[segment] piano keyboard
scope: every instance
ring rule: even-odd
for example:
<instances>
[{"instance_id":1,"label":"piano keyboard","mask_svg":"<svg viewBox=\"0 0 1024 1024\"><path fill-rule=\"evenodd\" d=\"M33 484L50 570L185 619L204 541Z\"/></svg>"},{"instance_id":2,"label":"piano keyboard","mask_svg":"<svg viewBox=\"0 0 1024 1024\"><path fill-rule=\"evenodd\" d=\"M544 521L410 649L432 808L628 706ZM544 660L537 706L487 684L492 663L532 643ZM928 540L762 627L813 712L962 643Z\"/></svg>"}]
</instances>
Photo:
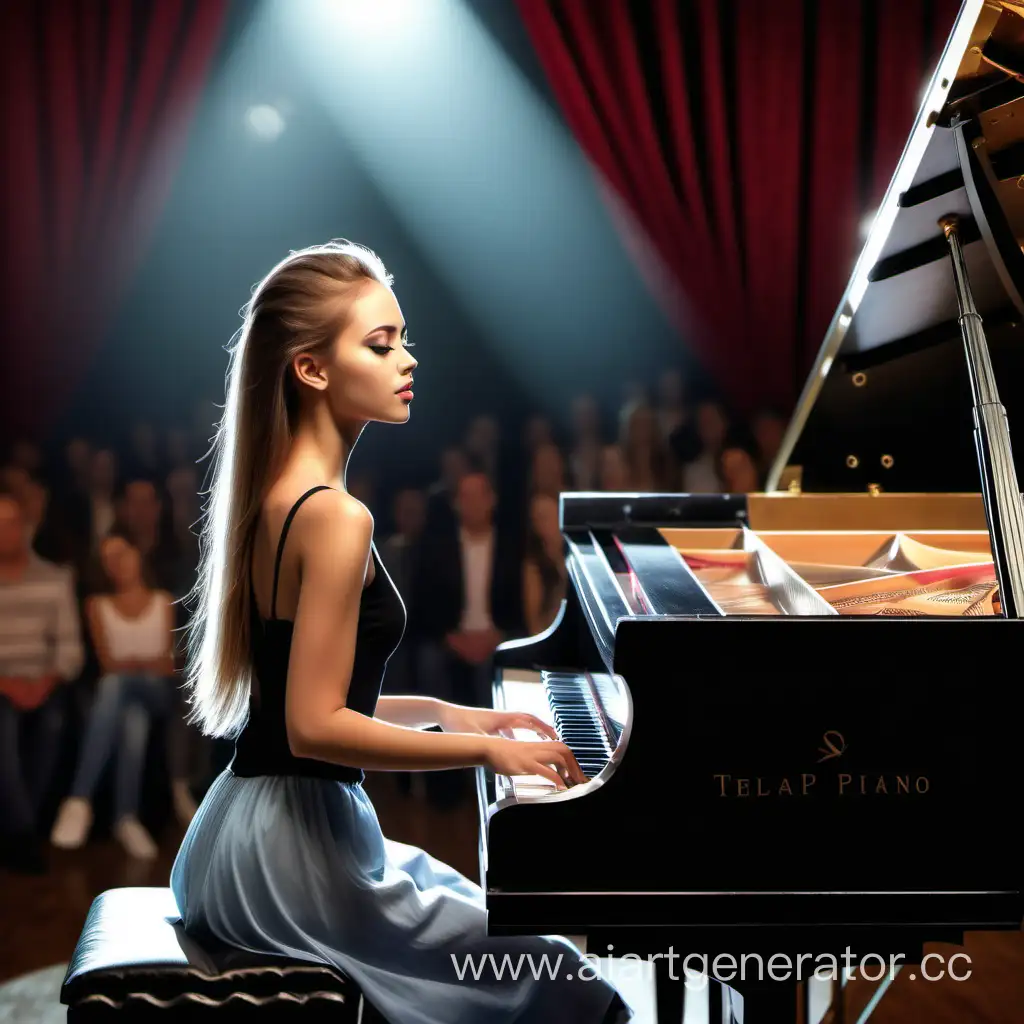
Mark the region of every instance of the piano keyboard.
<instances>
[{"instance_id":1,"label":"piano keyboard","mask_svg":"<svg viewBox=\"0 0 1024 1024\"><path fill-rule=\"evenodd\" d=\"M571 749L588 781L594 778L611 762L617 743L613 722L609 722L608 711L619 695L611 678L573 673L532 672L520 670L506 670L502 675L498 704L505 709L530 713L555 729L561 741ZM554 783L541 775L498 779L505 795L524 800L557 792ZM519 740L537 741L540 737L530 729L515 729L512 734ZM589 783L570 787L577 792L589 787Z\"/></svg>"}]
</instances>

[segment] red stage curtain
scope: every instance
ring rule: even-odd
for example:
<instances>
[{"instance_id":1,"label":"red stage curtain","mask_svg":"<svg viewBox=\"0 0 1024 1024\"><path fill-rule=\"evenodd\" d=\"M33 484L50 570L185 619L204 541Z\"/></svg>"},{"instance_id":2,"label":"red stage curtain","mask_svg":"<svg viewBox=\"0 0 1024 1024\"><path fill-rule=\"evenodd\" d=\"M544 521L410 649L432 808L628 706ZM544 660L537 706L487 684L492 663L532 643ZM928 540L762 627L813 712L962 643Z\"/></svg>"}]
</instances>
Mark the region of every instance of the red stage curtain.
<instances>
[{"instance_id":1,"label":"red stage curtain","mask_svg":"<svg viewBox=\"0 0 1024 1024\"><path fill-rule=\"evenodd\" d=\"M184 146L185 137L225 23L227 0L103 0L20 0L6 5L2 21L2 130L4 134L3 241L7 277L2 317L3 342L0 372L4 433L41 436L70 395L98 341L124 285L136 265L161 210Z\"/></svg>"},{"instance_id":2,"label":"red stage curtain","mask_svg":"<svg viewBox=\"0 0 1024 1024\"><path fill-rule=\"evenodd\" d=\"M744 413L765 405L792 408L863 243L860 224L879 204L908 137L921 97L959 11L959 0L646 0L517 0L519 11L568 125L603 181L632 218L630 241L640 232L658 259L662 293L679 319L680 329L725 397Z\"/></svg>"}]
</instances>

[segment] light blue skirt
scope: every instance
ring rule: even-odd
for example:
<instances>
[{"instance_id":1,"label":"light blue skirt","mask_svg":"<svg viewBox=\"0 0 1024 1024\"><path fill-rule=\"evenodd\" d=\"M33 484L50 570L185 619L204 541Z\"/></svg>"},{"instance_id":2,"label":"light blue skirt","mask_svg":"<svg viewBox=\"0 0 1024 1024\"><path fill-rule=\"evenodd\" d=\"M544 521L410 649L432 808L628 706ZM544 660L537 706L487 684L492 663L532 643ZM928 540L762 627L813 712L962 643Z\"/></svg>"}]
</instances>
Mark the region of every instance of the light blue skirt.
<instances>
[{"instance_id":1,"label":"light blue skirt","mask_svg":"<svg viewBox=\"0 0 1024 1024\"><path fill-rule=\"evenodd\" d=\"M225 943L251 951L335 965L355 981L368 1001L392 1024L617 1024L632 1019L632 1010L567 939L560 937L487 937L484 898L481 887L418 848L384 838L371 800L361 785L294 776L236 777L227 769L216 778L191 823L172 868L171 887L187 932L210 933Z\"/></svg>"}]
</instances>

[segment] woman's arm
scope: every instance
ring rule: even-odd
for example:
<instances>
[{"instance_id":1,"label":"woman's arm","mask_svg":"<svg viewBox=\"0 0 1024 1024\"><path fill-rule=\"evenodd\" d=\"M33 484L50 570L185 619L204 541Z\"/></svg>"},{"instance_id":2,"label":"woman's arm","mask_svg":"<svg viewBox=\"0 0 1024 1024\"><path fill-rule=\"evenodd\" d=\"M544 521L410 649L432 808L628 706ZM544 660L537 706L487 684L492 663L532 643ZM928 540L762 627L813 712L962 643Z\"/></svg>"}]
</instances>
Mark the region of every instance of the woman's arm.
<instances>
[{"instance_id":1,"label":"woman's arm","mask_svg":"<svg viewBox=\"0 0 1024 1024\"><path fill-rule=\"evenodd\" d=\"M290 748L295 755L371 770L433 770L487 764L487 752L495 737L456 733L435 733L368 717L345 707L353 664L360 602L370 551L373 523L370 513L357 501L338 491L321 491L306 501L293 522L291 535L300 560L300 589L295 618L286 697L286 725Z\"/></svg>"},{"instance_id":2,"label":"woman's arm","mask_svg":"<svg viewBox=\"0 0 1024 1024\"><path fill-rule=\"evenodd\" d=\"M443 711L443 702L436 698L423 696L389 695L380 695L376 705L375 718L397 725L420 729L425 729L442 725Z\"/></svg>"}]
</instances>

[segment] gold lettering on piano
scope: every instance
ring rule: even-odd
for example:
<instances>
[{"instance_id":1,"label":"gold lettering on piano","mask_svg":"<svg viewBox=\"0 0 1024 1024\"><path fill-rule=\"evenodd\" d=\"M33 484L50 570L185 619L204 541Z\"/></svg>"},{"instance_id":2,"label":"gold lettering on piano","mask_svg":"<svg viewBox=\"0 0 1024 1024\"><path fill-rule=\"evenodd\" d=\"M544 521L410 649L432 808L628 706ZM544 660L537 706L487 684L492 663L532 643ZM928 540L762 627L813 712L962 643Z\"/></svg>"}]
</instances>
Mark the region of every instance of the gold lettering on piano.
<instances>
[{"instance_id":1,"label":"gold lettering on piano","mask_svg":"<svg viewBox=\"0 0 1024 1024\"><path fill-rule=\"evenodd\" d=\"M831 778L826 776L818 787L818 774L805 772L796 777L738 776L719 772L712 776L716 784L719 796L737 798L782 796L786 797L801 796L806 797L816 792L826 797L830 795L842 797L902 796L923 795L929 793L931 784L928 775L911 774L838 772ZM822 735L823 746L818 747L818 763L841 757L847 752L847 744L843 734L835 730L828 730Z\"/></svg>"}]
</instances>

